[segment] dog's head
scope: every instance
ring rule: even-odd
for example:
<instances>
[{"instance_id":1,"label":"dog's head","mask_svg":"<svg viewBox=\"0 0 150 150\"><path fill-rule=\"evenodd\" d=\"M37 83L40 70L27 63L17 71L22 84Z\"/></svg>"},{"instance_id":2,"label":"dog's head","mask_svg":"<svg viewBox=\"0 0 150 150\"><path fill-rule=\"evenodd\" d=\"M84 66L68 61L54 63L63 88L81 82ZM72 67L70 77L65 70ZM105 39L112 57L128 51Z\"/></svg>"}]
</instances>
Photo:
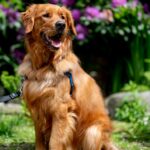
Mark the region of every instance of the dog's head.
<instances>
[{"instance_id":1,"label":"dog's head","mask_svg":"<svg viewBox=\"0 0 150 150\"><path fill-rule=\"evenodd\" d=\"M25 28L25 32L28 36L28 34L32 34L33 38L38 42L43 42L50 50L55 51L59 49L67 36L76 35L76 31L74 26L74 22L71 14L69 10L64 7L60 7L56 5L48 4L33 4L35 5L31 5L26 11L22 13L22 20Z\"/></svg>"}]
</instances>

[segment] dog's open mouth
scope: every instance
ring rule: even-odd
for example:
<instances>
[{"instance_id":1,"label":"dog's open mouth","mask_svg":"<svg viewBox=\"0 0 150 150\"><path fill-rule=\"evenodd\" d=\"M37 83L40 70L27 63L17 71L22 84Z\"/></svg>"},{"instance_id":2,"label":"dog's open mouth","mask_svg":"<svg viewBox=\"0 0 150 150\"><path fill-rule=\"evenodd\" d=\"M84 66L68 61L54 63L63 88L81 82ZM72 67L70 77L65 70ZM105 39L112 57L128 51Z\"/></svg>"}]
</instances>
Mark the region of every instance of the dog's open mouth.
<instances>
[{"instance_id":1,"label":"dog's open mouth","mask_svg":"<svg viewBox=\"0 0 150 150\"><path fill-rule=\"evenodd\" d=\"M61 47L62 41L61 40L62 34L60 33L50 37L51 36L49 36L43 32L41 32L41 37L45 44L50 48L59 49Z\"/></svg>"}]
</instances>

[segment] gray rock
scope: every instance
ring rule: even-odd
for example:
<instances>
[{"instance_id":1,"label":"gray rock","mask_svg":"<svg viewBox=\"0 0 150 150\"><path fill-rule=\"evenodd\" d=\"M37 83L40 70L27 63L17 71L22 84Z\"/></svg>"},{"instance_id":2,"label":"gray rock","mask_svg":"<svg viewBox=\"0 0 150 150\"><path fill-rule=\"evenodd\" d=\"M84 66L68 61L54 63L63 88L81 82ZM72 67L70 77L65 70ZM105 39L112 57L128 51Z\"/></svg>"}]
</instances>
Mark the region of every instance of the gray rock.
<instances>
[{"instance_id":1,"label":"gray rock","mask_svg":"<svg viewBox=\"0 0 150 150\"><path fill-rule=\"evenodd\" d=\"M19 114L23 112L22 106L19 104L10 103L4 104L6 103L0 103L0 113L4 113L8 114L13 113L19 113Z\"/></svg>"},{"instance_id":2,"label":"gray rock","mask_svg":"<svg viewBox=\"0 0 150 150\"><path fill-rule=\"evenodd\" d=\"M133 95L135 93L131 92L119 92L121 93L117 93L113 94L106 98L105 102L106 104L106 108L107 106L109 114L113 119L114 117L114 116L116 108L120 106L125 97L128 97ZM141 98L142 101L143 99L143 103L147 105L148 106L148 110L150 113L150 91L145 91L147 92L142 92L136 93L137 96Z\"/></svg>"}]
</instances>

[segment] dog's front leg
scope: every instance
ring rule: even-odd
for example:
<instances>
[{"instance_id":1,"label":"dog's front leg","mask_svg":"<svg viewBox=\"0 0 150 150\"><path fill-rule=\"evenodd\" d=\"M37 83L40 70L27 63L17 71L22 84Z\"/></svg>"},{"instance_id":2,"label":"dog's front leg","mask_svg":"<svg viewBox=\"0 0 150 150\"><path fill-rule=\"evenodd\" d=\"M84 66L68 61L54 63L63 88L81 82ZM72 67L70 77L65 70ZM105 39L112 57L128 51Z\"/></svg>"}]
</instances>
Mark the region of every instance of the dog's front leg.
<instances>
[{"instance_id":1,"label":"dog's front leg","mask_svg":"<svg viewBox=\"0 0 150 150\"><path fill-rule=\"evenodd\" d=\"M75 114L71 111L70 113L68 110L68 105L64 104L60 104L62 105L58 108L58 110L54 115L52 121L52 130L50 139L49 144L49 150L73 150L72 145L73 135L75 128L75 122L76 124L75 118Z\"/></svg>"},{"instance_id":2,"label":"dog's front leg","mask_svg":"<svg viewBox=\"0 0 150 150\"><path fill-rule=\"evenodd\" d=\"M43 133L42 135L40 128L39 130L38 124L35 128L36 141L35 146L36 148L34 149L39 150L46 150L46 146L44 142L44 138Z\"/></svg>"}]
</instances>

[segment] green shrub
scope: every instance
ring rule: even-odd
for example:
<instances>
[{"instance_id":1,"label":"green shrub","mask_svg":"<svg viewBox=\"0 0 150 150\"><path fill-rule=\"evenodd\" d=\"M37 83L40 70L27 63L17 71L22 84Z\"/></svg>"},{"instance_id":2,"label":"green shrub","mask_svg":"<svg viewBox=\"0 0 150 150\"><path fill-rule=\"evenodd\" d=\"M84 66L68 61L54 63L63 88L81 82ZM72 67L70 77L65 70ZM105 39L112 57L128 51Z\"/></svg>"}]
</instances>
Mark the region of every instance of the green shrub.
<instances>
[{"instance_id":1,"label":"green shrub","mask_svg":"<svg viewBox=\"0 0 150 150\"><path fill-rule=\"evenodd\" d=\"M20 77L17 75L8 75L10 74L6 71L3 71L1 77L0 75L0 79L5 89L6 89L10 92L14 92L19 90L18 89L20 82Z\"/></svg>"},{"instance_id":2,"label":"green shrub","mask_svg":"<svg viewBox=\"0 0 150 150\"><path fill-rule=\"evenodd\" d=\"M145 83L141 84L137 84L137 83L133 81L129 81L128 83L124 84L123 88L120 90L128 92L129 91L148 91L150 88L150 86L148 86L148 83L143 84Z\"/></svg>"},{"instance_id":3,"label":"green shrub","mask_svg":"<svg viewBox=\"0 0 150 150\"><path fill-rule=\"evenodd\" d=\"M146 105L144 105L142 104L142 100L138 97L134 95L126 97L125 97L122 103L119 108L116 109L115 117L117 120L129 122L137 122L135 121L139 120L145 116Z\"/></svg>"},{"instance_id":4,"label":"green shrub","mask_svg":"<svg viewBox=\"0 0 150 150\"><path fill-rule=\"evenodd\" d=\"M133 123L133 130L132 128L131 133L132 137L139 140L150 141L150 135L149 137L150 133L150 114L147 113L143 116L144 117L138 120L136 121L138 122Z\"/></svg>"},{"instance_id":5,"label":"green shrub","mask_svg":"<svg viewBox=\"0 0 150 150\"><path fill-rule=\"evenodd\" d=\"M129 129L128 130L129 135L128 138L134 138L134 139L150 141L150 136L149 138L150 130L150 115L147 109L147 106L144 104L143 103L142 99L140 98L136 95L131 95L133 96L125 97L121 105L116 109L115 118L116 120L123 121L131 123L131 128Z\"/></svg>"}]
</instances>

